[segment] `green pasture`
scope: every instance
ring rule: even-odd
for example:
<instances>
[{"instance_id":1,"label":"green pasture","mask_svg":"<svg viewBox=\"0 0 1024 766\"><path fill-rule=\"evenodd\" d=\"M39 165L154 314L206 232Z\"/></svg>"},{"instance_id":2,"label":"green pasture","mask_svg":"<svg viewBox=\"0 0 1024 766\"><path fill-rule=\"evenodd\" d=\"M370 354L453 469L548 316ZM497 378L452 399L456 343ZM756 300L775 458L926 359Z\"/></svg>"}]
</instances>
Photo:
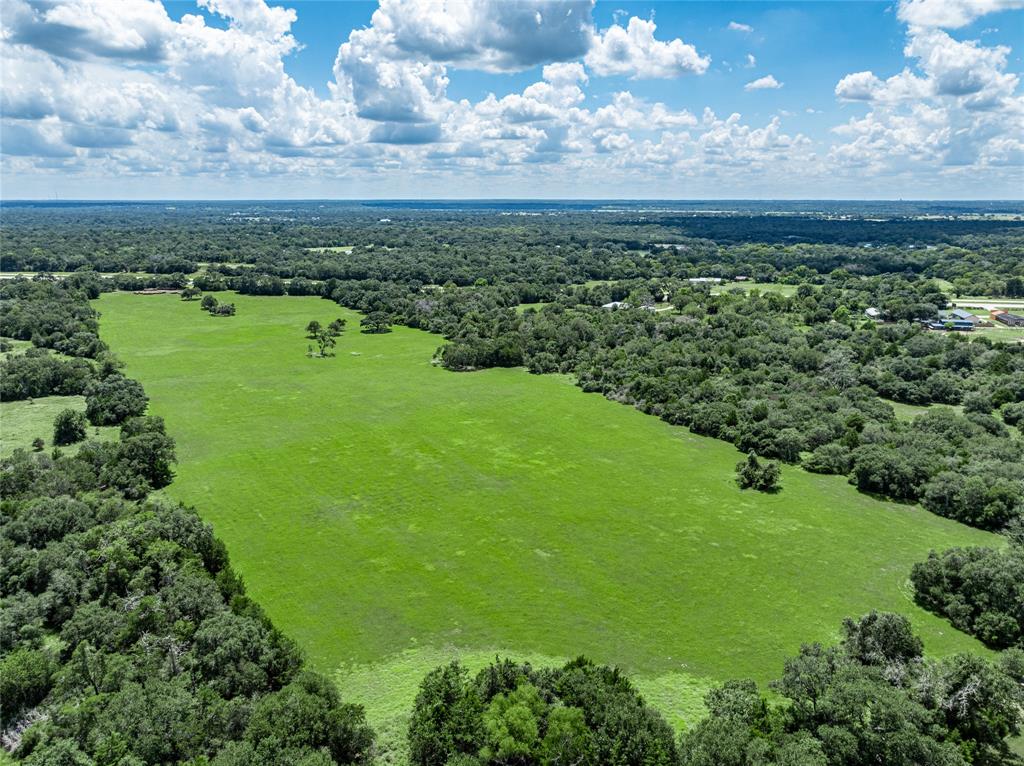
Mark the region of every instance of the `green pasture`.
<instances>
[{"instance_id":1,"label":"green pasture","mask_svg":"<svg viewBox=\"0 0 1024 766\"><path fill-rule=\"evenodd\" d=\"M305 251L319 253L345 253L347 254L352 252L355 246L326 246L324 247L311 247L305 248Z\"/></svg>"},{"instance_id":2,"label":"green pasture","mask_svg":"<svg viewBox=\"0 0 1024 766\"><path fill-rule=\"evenodd\" d=\"M753 281L746 281L744 282L724 282L711 286L711 294L717 294L726 293L733 290L740 290L746 294L754 290L764 293L774 292L787 297L796 295L797 285L778 283L764 283Z\"/></svg>"},{"instance_id":3,"label":"green pasture","mask_svg":"<svg viewBox=\"0 0 1024 766\"><path fill-rule=\"evenodd\" d=\"M25 340L21 340L10 338L3 338L4 341L12 347L7 351L0 352L0 358L5 359L24 353L25 350L32 347L31 341Z\"/></svg>"},{"instance_id":4,"label":"green pasture","mask_svg":"<svg viewBox=\"0 0 1024 766\"><path fill-rule=\"evenodd\" d=\"M962 405L916 405L904 403L880 397L881 400L893 408L896 419L904 421L910 421L919 415L923 414L933 409L950 409L958 414L962 414L963 410Z\"/></svg>"},{"instance_id":5,"label":"green pasture","mask_svg":"<svg viewBox=\"0 0 1024 766\"><path fill-rule=\"evenodd\" d=\"M152 413L163 416L178 445L178 476L166 493L198 508L225 542L251 593L321 670L334 674L347 697L366 704L374 724L390 729L411 703L421 675L446 657L465 656L475 667L498 653L559 659L583 654L624 668L678 726L700 715L700 693L714 681L737 677L771 680L803 641L835 641L842 618L876 609L906 612L933 653L982 649L978 643L911 603L907 578L911 565L936 547L996 543L998 539L912 507L882 502L856 492L845 480L784 467L780 494L740 492L732 480L737 450L576 388L566 376L534 376L519 368L455 374L430 364L441 338L404 327L380 336L358 333L359 315L320 299L221 295L237 305L236 317L214 318L175 296L114 293L99 298L102 336L148 390ZM304 327L311 318L325 323L339 315L349 321L334 358L308 358Z\"/></svg>"},{"instance_id":6,"label":"green pasture","mask_svg":"<svg viewBox=\"0 0 1024 766\"><path fill-rule=\"evenodd\" d=\"M85 412L85 398L80 396L52 396L26 400L0 402L0 455L5 456L10 454L17 448L32 450L32 441L37 437L44 439L46 451L52 450L53 423L58 413L68 408ZM89 438L111 441L118 439L119 428L90 426L87 433ZM77 452L79 444L65 446L60 449L70 453Z\"/></svg>"},{"instance_id":7,"label":"green pasture","mask_svg":"<svg viewBox=\"0 0 1024 766\"><path fill-rule=\"evenodd\" d=\"M550 303L546 302L535 302L533 303L524 303L516 305L516 312L522 314L528 309L541 310Z\"/></svg>"}]
</instances>

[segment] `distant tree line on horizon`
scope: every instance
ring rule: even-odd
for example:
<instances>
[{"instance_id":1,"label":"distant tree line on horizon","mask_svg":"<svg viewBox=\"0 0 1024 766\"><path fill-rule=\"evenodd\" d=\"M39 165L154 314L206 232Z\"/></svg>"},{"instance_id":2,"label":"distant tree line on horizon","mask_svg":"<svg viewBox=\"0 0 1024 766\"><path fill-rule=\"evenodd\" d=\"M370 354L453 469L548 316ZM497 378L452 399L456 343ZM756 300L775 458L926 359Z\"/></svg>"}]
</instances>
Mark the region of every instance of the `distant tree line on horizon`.
<instances>
[{"instance_id":1,"label":"distant tree line on horizon","mask_svg":"<svg viewBox=\"0 0 1024 766\"><path fill-rule=\"evenodd\" d=\"M247 277L234 290L271 295L283 286L263 278L302 279L299 289L317 281L374 279L419 285L533 283L550 287L593 280L744 275L760 281L804 282L839 268L859 276L897 273L950 280L957 294L1024 295L1024 220L919 218L874 212L836 217L805 213L784 216L752 214L725 215L567 210L556 215L526 217L486 211L394 211L391 222L381 222L381 210L325 209L296 204L283 214L270 207L255 216L235 216L219 207L184 206L172 212L143 208L7 208L0 229L0 268L6 271L97 271L113 273L118 289L184 288L189 275L203 268L223 278Z\"/></svg>"}]
</instances>

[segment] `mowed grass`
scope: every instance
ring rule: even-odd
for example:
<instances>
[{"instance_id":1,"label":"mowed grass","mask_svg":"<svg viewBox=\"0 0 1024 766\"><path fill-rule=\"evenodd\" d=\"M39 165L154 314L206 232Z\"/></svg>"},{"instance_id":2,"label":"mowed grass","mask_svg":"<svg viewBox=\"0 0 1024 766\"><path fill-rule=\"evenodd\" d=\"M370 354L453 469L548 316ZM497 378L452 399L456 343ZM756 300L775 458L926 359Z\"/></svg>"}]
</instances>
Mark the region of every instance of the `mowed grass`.
<instances>
[{"instance_id":1,"label":"mowed grass","mask_svg":"<svg viewBox=\"0 0 1024 766\"><path fill-rule=\"evenodd\" d=\"M119 293L100 298L101 334L148 390L152 413L163 416L178 445L178 476L166 492L198 509L227 543L234 564L275 622L302 645L317 668L336 675L348 697L366 704L377 723L408 708L423 671L457 653L479 665L496 652L556 658L584 655L625 668L678 725L698 714L699 691L712 682L741 676L769 681L804 641L835 641L842 618L876 609L901 611L910 617L931 652L982 651L980 644L912 604L907 581L910 566L936 547L997 543L998 538L934 516L918 508L882 502L856 492L845 480L784 467L780 494L741 493L732 480L737 450L576 388L566 376L533 376L519 369L456 374L430 365L441 338L404 327L382 336L357 333L359 316L316 298L217 296L237 303L237 316L217 319L172 295L141 296ZM336 359L307 359L303 328L311 318L324 322L345 316L350 329L338 342Z\"/></svg>"}]
</instances>

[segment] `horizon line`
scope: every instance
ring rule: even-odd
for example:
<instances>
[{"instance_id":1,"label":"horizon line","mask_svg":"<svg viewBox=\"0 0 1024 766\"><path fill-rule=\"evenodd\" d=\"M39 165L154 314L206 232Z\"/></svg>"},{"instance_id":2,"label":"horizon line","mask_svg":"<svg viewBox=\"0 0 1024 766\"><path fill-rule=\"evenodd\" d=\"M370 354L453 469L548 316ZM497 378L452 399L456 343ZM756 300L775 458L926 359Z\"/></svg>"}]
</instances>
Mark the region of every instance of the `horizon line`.
<instances>
[{"instance_id":1,"label":"horizon line","mask_svg":"<svg viewBox=\"0 0 1024 766\"><path fill-rule=\"evenodd\" d=\"M8 199L0 198L0 205L20 203L110 203L164 203L173 202L196 203L267 202L495 202L515 203L519 202L542 203L576 202L597 203L632 202L664 202L681 203L714 202L930 202L1010 203L1024 204L1024 198L994 198L895 197L677 197L455 197L253 197L191 198L169 197L131 198L83 198L23 197Z\"/></svg>"}]
</instances>

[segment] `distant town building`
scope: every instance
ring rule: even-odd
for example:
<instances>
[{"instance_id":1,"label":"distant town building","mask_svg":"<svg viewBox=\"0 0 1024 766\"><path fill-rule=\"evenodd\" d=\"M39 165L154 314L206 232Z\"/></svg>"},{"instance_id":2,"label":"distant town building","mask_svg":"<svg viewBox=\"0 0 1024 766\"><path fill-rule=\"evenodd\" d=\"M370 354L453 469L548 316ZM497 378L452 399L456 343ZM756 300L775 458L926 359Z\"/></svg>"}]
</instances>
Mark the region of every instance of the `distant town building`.
<instances>
[{"instance_id":1,"label":"distant town building","mask_svg":"<svg viewBox=\"0 0 1024 766\"><path fill-rule=\"evenodd\" d=\"M723 280L719 277L700 277L698 278L690 278L687 280L691 283L721 283Z\"/></svg>"},{"instance_id":2,"label":"distant town building","mask_svg":"<svg viewBox=\"0 0 1024 766\"><path fill-rule=\"evenodd\" d=\"M602 305L602 309L613 311L622 308L628 308L628 304L624 302L618 301L614 301L606 304Z\"/></svg>"},{"instance_id":3,"label":"distant town building","mask_svg":"<svg viewBox=\"0 0 1024 766\"><path fill-rule=\"evenodd\" d=\"M981 323L981 318L971 312L964 309L957 308L950 311L948 315L952 319L971 322L973 325L977 325Z\"/></svg>"},{"instance_id":4,"label":"distant town building","mask_svg":"<svg viewBox=\"0 0 1024 766\"><path fill-rule=\"evenodd\" d=\"M882 316L881 310L875 307L870 307L864 310L864 314L868 317L874 320L881 320Z\"/></svg>"},{"instance_id":5,"label":"distant town building","mask_svg":"<svg viewBox=\"0 0 1024 766\"><path fill-rule=\"evenodd\" d=\"M1004 311L993 314L993 318L994 320L1011 327L1024 327L1024 316L1019 315Z\"/></svg>"},{"instance_id":6,"label":"distant town building","mask_svg":"<svg viewBox=\"0 0 1024 766\"><path fill-rule=\"evenodd\" d=\"M968 320L964 320L948 318L947 319L929 320L924 320L923 323L928 329L940 331L948 331L969 332L974 330L975 324Z\"/></svg>"}]
</instances>

